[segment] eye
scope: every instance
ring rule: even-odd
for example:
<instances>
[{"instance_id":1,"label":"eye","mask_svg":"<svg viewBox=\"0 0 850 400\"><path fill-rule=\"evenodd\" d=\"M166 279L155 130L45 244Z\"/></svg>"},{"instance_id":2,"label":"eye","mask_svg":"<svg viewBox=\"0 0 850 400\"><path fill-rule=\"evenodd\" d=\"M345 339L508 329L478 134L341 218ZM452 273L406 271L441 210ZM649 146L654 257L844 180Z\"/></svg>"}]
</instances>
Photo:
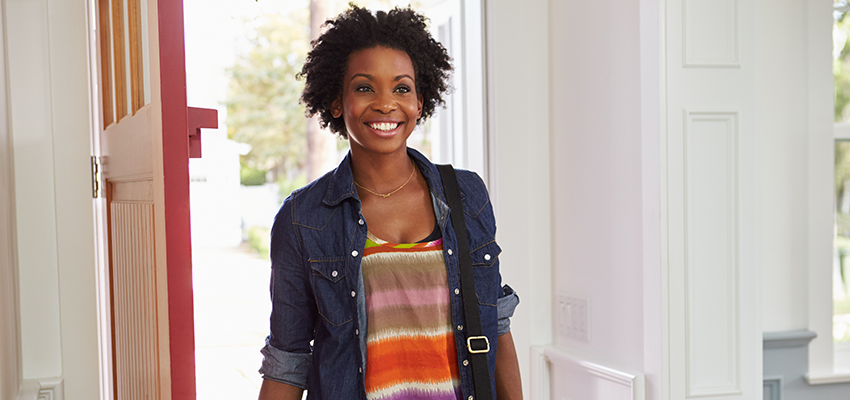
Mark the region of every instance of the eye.
<instances>
[{"instance_id":1,"label":"eye","mask_svg":"<svg viewBox=\"0 0 850 400\"><path fill-rule=\"evenodd\" d=\"M395 91L398 93L407 94L405 93L410 93L411 91L410 87L406 85L401 85L397 87L396 87Z\"/></svg>"},{"instance_id":2,"label":"eye","mask_svg":"<svg viewBox=\"0 0 850 400\"><path fill-rule=\"evenodd\" d=\"M368 85L360 85L356 87L355 88L355 92L371 92L372 90L372 88Z\"/></svg>"}]
</instances>

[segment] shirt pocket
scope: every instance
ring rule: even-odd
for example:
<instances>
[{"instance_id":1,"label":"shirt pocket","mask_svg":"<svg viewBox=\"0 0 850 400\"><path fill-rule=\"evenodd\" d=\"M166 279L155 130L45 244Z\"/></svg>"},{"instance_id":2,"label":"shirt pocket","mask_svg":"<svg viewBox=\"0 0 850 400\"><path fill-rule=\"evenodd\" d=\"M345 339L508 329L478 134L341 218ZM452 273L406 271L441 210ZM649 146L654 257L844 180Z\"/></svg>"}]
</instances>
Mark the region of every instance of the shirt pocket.
<instances>
[{"instance_id":1,"label":"shirt pocket","mask_svg":"<svg viewBox=\"0 0 850 400\"><path fill-rule=\"evenodd\" d=\"M345 258L314 259L310 259L312 287L317 304L318 312L326 321L335 326L343 325L353 320L353 312L351 304L352 298L351 291L346 283L345 276Z\"/></svg>"},{"instance_id":2,"label":"shirt pocket","mask_svg":"<svg viewBox=\"0 0 850 400\"><path fill-rule=\"evenodd\" d=\"M500 277L498 269L496 265L501 249L494 239L483 244L477 246L471 251L472 267L479 304L496 307L498 297L500 288Z\"/></svg>"}]
</instances>

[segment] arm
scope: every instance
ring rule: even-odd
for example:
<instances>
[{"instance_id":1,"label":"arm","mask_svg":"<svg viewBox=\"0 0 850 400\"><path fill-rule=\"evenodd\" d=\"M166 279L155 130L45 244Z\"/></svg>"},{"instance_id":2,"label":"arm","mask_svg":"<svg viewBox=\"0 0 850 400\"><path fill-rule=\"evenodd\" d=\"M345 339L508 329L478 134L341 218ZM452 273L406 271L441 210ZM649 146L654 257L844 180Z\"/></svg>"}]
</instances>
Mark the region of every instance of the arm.
<instances>
[{"instance_id":1,"label":"arm","mask_svg":"<svg viewBox=\"0 0 850 400\"><path fill-rule=\"evenodd\" d=\"M267 379L264 379L260 390L259 400L301 400L303 395L303 390L295 386Z\"/></svg>"},{"instance_id":2,"label":"arm","mask_svg":"<svg viewBox=\"0 0 850 400\"><path fill-rule=\"evenodd\" d=\"M515 348L511 333L509 332L498 337L495 372L496 398L500 400L522 400L522 388L518 362Z\"/></svg>"},{"instance_id":3,"label":"arm","mask_svg":"<svg viewBox=\"0 0 850 400\"><path fill-rule=\"evenodd\" d=\"M315 322L316 311L310 283L304 266L299 239L293 225L294 218L292 198L287 198L276 218L271 232L271 254L272 270L270 288L272 303L272 312L270 318L270 334L266 340L266 345L261 351L263 358L260 373L264 379L260 392L260 399L301 399L301 388L306 388L309 366L312 358L310 342L313 338L312 330Z\"/></svg>"}]
</instances>

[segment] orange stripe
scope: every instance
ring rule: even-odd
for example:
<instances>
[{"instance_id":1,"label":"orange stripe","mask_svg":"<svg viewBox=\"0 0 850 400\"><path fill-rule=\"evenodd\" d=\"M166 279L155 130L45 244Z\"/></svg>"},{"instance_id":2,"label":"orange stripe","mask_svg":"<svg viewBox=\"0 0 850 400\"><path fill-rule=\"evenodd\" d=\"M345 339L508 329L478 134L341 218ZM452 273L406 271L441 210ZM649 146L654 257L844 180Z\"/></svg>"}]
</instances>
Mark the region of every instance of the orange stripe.
<instances>
[{"instance_id":1,"label":"orange stripe","mask_svg":"<svg viewBox=\"0 0 850 400\"><path fill-rule=\"evenodd\" d=\"M367 374L365 378L366 390L370 392L387 388L400 383L409 382L431 383L444 381L448 379L457 379L459 375L457 364L457 358L453 334L448 333L434 337L423 337L413 338L409 336L385 339L368 345Z\"/></svg>"}]
</instances>

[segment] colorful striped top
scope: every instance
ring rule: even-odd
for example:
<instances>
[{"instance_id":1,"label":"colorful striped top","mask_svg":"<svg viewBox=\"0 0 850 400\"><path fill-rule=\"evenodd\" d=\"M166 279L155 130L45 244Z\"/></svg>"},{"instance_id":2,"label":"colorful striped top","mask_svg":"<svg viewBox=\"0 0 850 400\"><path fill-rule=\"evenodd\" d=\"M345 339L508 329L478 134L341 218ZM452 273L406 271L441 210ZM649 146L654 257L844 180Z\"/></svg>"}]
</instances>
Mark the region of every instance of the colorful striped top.
<instances>
[{"instance_id":1,"label":"colorful striped top","mask_svg":"<svg viewBox=\"0 0 850 400\"><path fill-rule=\"evenodd\" d=\"M460 384L454 335L451 324L450 298L442 249L442 239L425 243L405 244L389 243L368 234L363 258L361 262L366 295L367 323L367 364L365 380L367 399L396 400L452 400L460 398Z\"/></svg>"}]
</instances>

